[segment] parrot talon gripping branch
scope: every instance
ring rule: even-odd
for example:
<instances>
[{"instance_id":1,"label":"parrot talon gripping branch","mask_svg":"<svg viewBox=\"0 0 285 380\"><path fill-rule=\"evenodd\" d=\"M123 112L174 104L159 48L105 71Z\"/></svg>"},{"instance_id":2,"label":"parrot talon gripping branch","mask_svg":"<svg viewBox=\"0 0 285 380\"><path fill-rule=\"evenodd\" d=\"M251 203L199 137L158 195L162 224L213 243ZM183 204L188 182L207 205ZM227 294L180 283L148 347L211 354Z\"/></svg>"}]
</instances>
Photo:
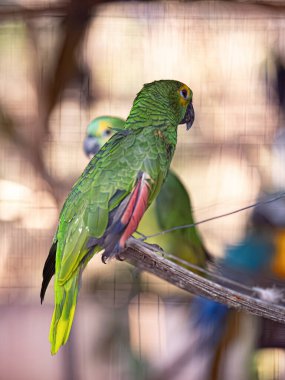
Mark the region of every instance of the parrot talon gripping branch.
<instances>
[{"instance_id":1,"label":"parrot talon gripping branch","mask_svg":"<svg viewBox=\"0 0 285 380\"><path fill-rule=\"evenodd\" d=\"M126 259L126 258L123 254L123 252L121 252L117 254L116 253L115 258L119 261L125 261Z\"/></svg>"},{"instance_id":2,"label":"parrot talon gripping branch","mask_svg":"<svg viewBox=\"0 0 285 380\"><path fill-rule=\"evenodd\" d=\"M55 275L54 286L55 306L51 323L49 337L52 355L56 353L60 347L68 341L76 306L80 280L83 271L91 258L97 253L103 250L102 261L119 255L124 250L128 239L135 231L144 213L158 194L166 178L176 145L178 125L186 123L187 130L193 125L194 113L192 102L192 91L183 83L172 80L160 80L145 85L135 98L129 115L122 129L116 132L91 160L69 194L61 211L58 226L49 255L44 266L41 296L42 302L51 277Z\"/></svg>"}]
</instances>

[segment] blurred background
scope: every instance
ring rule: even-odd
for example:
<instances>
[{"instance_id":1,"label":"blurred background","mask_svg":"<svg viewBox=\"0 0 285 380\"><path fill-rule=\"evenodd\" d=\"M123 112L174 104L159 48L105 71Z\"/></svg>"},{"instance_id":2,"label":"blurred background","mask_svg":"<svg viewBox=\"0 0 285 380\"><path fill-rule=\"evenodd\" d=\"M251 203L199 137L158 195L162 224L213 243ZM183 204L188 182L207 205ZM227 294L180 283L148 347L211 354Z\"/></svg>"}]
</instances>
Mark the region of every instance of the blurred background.
<instances>
[{"instance_id":1,"label":"blurred background","mask_svg":"<svg viewBox=\"0 0 285 380\"><path fill-rule=\"evenodd\" d=\"M190 295L150 275L143 274L140 292L134 290L133 279L137 274L128 264L114 262L104 266L99 257L92 260L84 274L75 321L69 343L54 357L50 356L48 334L53 305L53 287L48 290L45 302L41 307L39 298L42 270L56 227L61 206L72 185L88 162L82 149L87 124L96 116L108 114L126 118L134 98L144 83L159 79L176 79L189 85L193 91L196 120L190 132L181 127L178 133L178 143L172 166L191 194L194 215L197 221L253 204L262 192L285 191L284 159L285 155L284 109L285 101L285 3L281 1L227 1L159 2L72 0L68 2L37 0L2 1L0 6L0 241L0 380L33 379L75 380L80 379L158 379L154 373L168 364L187 340L188 306ZM244 235L250 214L249 210L198 226L205 244L216 257L223 257L226 246L237 244ZM272 379L285 379L285 355L281 348L268 352L251 350L254 373L247 378ZM178 370L170 379L196 379L188 371L180 375ZM244 331L248 331L255 322L251 320Z\"/></svg>"}]
</instances>

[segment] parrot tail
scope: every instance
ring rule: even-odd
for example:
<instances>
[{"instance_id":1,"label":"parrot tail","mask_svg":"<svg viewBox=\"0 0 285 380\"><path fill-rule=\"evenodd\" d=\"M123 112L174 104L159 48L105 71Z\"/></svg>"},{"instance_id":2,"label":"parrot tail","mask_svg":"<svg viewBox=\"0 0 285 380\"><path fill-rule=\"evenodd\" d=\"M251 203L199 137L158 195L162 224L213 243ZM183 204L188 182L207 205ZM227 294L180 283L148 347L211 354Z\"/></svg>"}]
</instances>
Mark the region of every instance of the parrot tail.
<instances>
[{"instance_id":1,"label":"parrot tail","mask_svg":"<svg viewBox=\"0 0 285 380\"><path fill-rule=\"evenodd\" d=\"M51 346L51 352L53 355L56 354L60 347L65 344L68 339L70 332L74 316L76 306L79 287L79 283L81 275L82 269L78 268L76 272L64 285L56 285L55 298L55 307L50 328L49 339Z\"/></svg>"}]
</instances>

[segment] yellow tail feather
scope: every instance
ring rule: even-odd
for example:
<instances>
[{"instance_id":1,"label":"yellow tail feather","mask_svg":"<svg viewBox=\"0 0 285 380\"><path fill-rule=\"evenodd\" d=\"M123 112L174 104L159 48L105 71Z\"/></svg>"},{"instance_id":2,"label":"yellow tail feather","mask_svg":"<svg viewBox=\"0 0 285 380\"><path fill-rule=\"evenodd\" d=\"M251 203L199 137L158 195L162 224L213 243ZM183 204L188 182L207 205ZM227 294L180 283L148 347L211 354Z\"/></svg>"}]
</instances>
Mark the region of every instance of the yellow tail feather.
<instances>
[{"instance_id":1,"label":"yellow tail feather","mask_svg":"<svg viewBox=\"0 0 285 380\"><path fill-rule=\"evenodd\" d=\"M70 332L74 316L77 301L77 297L79 288L79 277L81 272L79 268L76 273L62 286L55 283L55 307L50 328L49 339L51 346L51 351L52 355L56 354L60 347L66 343L68 339Z\"/></svg>"},{"instance_id":2,"label":"yellow tail feather","mask_svg":"<svg viewBox=\"0 0 285 380\"><path fill-rule=\"evenodd\" d=\"M92 252L86 255L70 278L65 282L63 284L58 281L56 276L54 285L55 289L55 307L51 323L49 336L49 340L51 344L51 351L52 355L55 355L61 346L65 344L68 340L74 317L76 307L79 288L80 278L83 271L90 260L95 254L101 250L101 247L97 246Z\"/></svg>"}]
</instances>

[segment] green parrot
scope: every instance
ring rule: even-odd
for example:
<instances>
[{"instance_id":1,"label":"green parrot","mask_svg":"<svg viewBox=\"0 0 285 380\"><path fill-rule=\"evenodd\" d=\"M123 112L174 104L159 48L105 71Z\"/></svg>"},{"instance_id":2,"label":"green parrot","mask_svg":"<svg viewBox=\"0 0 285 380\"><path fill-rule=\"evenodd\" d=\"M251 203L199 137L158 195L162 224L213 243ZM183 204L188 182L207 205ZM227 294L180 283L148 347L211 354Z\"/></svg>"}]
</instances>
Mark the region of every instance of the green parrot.
<instances>
[{"instance_id":1,"label":"green parrot","mask_svg":"<svg viewBox=\"0 0 285 380\"><path fill-rule=\"evenodd\" d=\"M144 235L150 235L176 226L194 224L191 202L187 191L182 183L175 173L170 169L160 192L157 197L145 213L138 227L138 231ZM197 265L201 267L205 267L207 260L211 260L210 256L204 246L198 230L194 228L182 229L158 236L154 238L147 239L147 242L158 244L164 251L193 264ZM94 156L116 131L124 128L125 122L122 118L109 116L100 116L91 121L87 127L87 131L83 146L85 152L87 156Z\"/></svg>"},{"instance_id":2,"label":"green parrot","mask_svg":"<svg viewBox=\"0 0 285 380\"><path fill-rule=\"evenodd\" d=\"M172 80L160 80L145 85L137 95L123 129L117 131L95 156L91 160L69 194L60 214L58 227L48 256L43 269L43 278L40 296L42 301L51 278L55 274L54 288L55 296L55 307L51 323L49 338L51 345L51 353L55 354L68 339L75 312L81 274L89 261L96 252L103 251L102 262L114 257L120 258L120 253L124 250L126 241L135 231L144 213L157 195L167 175L176 145L178 124L186 124L188 131L194 122L194 111L192 103L192 91L183 83Z\"/></svg>"}]
</instances>

